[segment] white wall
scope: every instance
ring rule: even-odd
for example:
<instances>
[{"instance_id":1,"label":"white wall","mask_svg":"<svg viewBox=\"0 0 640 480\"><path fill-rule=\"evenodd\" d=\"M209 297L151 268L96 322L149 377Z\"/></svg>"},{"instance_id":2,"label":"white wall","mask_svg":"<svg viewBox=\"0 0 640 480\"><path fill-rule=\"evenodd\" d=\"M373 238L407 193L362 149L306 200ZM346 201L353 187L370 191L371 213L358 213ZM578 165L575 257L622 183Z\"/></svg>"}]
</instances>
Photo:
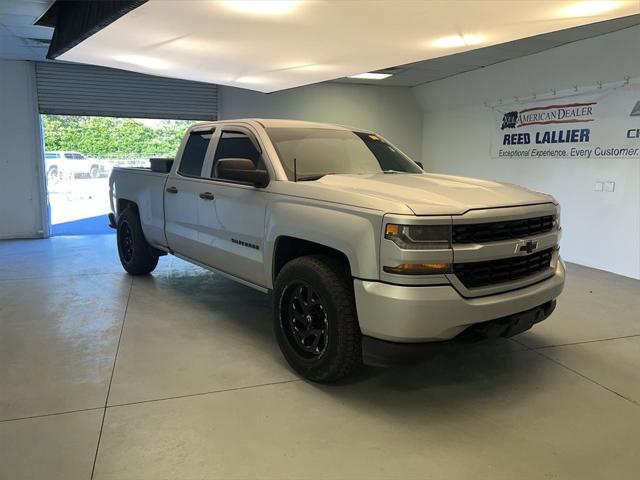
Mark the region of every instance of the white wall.
<instances>
[{"instance_id":1,"label":"white wall","mask_svg":"<svg viewBox=\"0 0 640 480\"><path fill-rule=\"evenodd\" d=\"M266 118L282 118L342 124L376 131L417 161L421 156L421 144L423 113L409 89L400 87L383 87L334 83L325 83L268 94L230 87L220 86L220 119L227 119L253 117Z\"/></svg>"},{"instance_id":2,"label":"white wall","mask_svg":"<svg viewBox=\"0 0 640 480\"><path fill-rule=\"evenodd\" d=\"M537 160L491 159L489 149L491 129L495 120L492 112L484 103L494 104L499 98L510 99L570 88L624 80L625 76L640 77L640 26L566 45L541 53L505 62L414 88L413 91L425 111L424 118L422 157L426 168L432 171L508 181L553 194L561 203L563 228L562 255L566 260L640 279L640 161L636 159L563 159L549 158ZM611 179L617 183L614 193L594 192L594 182Z\"/></svg>"},{"instance_id":3,"label":"white wall","mask_svg":"<svg viewBox=\"0 0 640 480\"><path fill-rule=\"evenodd\" d=\"M40 171L42 159L42 139L39 118L37 111L37 99L35 87L35 75L33 64L29 62L0 60L0 238L26 238L43 236L46 211L43 206L44 190L44 179Z\"/></svg>"}]
</instances>

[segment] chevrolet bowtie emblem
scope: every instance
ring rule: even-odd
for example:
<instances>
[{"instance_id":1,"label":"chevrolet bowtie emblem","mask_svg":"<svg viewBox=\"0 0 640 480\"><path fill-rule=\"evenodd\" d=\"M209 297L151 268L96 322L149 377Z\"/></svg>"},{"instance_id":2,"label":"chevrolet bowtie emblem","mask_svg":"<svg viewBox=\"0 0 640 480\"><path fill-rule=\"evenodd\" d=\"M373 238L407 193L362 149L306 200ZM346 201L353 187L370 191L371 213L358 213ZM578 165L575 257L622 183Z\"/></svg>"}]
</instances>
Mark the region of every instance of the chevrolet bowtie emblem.
<instances>
[{"instance_id":1,"label":"chevrolet bowtie emblem","mask_svg":"<svg viewBox=\"0 0 640 480\"><path fill-rule=\"evenodd\" d=\"M516 246L515 253L523 253L530 254L536 250L537 250L538 246L538 242L533 240L528 240L530 241L525 241L519 242Z\"/></svg>"}]
</instances>

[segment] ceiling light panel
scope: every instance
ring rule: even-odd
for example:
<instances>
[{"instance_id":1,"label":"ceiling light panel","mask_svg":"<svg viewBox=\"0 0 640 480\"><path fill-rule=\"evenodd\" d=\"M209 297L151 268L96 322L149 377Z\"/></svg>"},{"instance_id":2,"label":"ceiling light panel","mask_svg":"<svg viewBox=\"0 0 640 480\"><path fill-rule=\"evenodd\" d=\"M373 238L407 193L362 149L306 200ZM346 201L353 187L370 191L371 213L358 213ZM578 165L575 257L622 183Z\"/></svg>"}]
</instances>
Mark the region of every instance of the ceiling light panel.
<instances>
[{"instance_id":1,"label":"ceiling light panel","mask_svg":"<svg viewBox=\"0 0 640 480\"><path fill-rule=\"evenodd\" d=\"M234 1L150 0L60 55L57 59L124 69L145 73L233 86L269 92L386 69L391 66L411 63L622 16L640 13L639 1L583 2L556 0L521 0L517 2L517 16L506 13L503 0L476 1L472 0L393 1L347 0L333 2L316 0L246 0ZM593 3L601 4L599 8L584 6Z\"/></svg>"},{"instance_id":2,"label":"ceiling light panel","mask_svg":"<svg viewBox=\"0 0 640 480\"><path fill-rule=\"evenodd\" d=\"M387 78L391 76L393 74L387 73L382 73L368 72L366 73L365 73L353 75L348 76L348 78L356 79L377 80L382 80Z\"/></svg>"},{"instance_id":3,"label":"ceiling light panel","mask_svg":"<svg viewBox=\"0 0 640 480\"><path fill-rule=\"evenodd\" d=\"M301 3L301 0L223 0L222 1L223 6L230 9L244 14L257 15L280 15L292 12Z\"/></svg>"},{"instance_id":4,"label":"ceiling light panel","mask_svg":"<svg viewBox=\"0 0 640 480\"><path fill-rule=\"evenodd\" d=\"M560 10L561 14L567 17L573 17L596 16L608 13L617 10L623 6L623 2L616 0L584 0L582 1L574 1L565 6Z\"/></svg>"},{"instance_id":5,"label":"ceiling light panel","mask_svg":"<svg viewBox=\"0 0 640 480\"><path fill-rule=\"evenodd\" d=\"M441 49L455 48L468 47L478 45L487 42L487 39L481 35L473 34L459 34L450 36L442 37L435 39L431 44L436 48L443 48Z\"/></svg>"}]
</instances>

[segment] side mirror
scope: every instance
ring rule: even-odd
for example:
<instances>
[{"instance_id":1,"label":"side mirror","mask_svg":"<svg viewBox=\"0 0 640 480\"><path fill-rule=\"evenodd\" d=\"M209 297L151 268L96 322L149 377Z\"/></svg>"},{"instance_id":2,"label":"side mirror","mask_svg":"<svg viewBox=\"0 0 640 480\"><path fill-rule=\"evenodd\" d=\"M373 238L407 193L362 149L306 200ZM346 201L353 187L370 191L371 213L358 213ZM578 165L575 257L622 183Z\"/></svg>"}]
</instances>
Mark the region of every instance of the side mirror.
<instances>
[{"instance_id":1,"label":"side mirror","mask_svg":"<svg viewBox=\"0 0 640 480\"><path fill-rule=\"evenodd\" d=\"M239 182L252 185L258 188L265 188L269 182L268 172L265 170L260 170L256 169L254 164L251 160L242 158L227 158L223 159L219 159L215 166L215 177L222 179Z\"/></svg>"},{"instance_id":2,"label":"side mirror","mask_svg":"<svg viewBox=\"0 0 640 480\"><path fill-rule=\"evenodd\" d=\"M422 162L416 161L415 162L420 168L424 170L424 168Z\"/></svg>"}]
</instances>

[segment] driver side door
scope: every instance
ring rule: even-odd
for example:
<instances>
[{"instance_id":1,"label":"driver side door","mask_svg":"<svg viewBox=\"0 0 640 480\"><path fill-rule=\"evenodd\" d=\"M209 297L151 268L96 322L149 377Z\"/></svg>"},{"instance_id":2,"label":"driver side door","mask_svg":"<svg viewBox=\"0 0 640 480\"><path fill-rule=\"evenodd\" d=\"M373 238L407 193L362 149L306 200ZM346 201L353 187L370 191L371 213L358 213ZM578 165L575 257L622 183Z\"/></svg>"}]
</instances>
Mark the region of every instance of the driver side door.
<instances>
[{"instance_id":1,"label":"driver side door","mask_svg":"<svg viewBox=\"0 0 640 480\"><path fill-rule=\"evenodd\" d=\"M221 179L218 175L216 166L219 160L225 158L242 158L251 160L260 169L265 169L263 150L257 139L249 129L233 126L223 128L218 137L214 155L207 173L208 177L206 190L212 194L213 199L200 201L198 207L200 226L198 237L200 248L197 258L203 263L260 286L266 286L264 262L264 236L266 207L268 195L264 190L253 186Z\"/></svg>"}]
</instances>

